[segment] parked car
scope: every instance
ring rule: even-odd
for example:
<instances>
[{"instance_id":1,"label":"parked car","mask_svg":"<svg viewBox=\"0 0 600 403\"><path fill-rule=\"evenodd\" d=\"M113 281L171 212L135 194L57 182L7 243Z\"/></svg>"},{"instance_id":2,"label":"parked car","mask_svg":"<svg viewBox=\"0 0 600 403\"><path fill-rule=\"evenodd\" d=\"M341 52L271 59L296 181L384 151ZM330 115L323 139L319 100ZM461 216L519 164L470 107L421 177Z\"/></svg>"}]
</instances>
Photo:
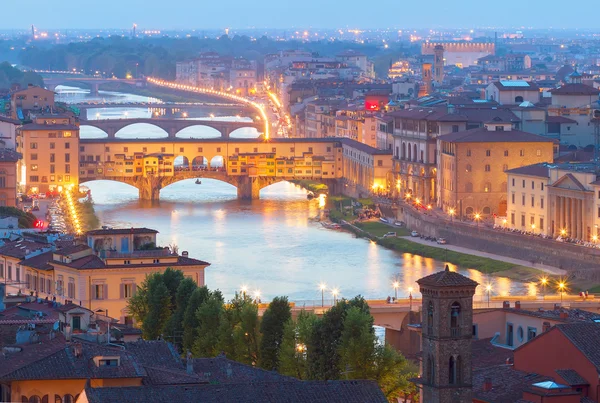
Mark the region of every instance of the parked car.
<instances>
[{"instance_id":1,"label":"parked car","mask_svg":"<svg viewBox=\"0 0 600 403\"><path fill-rule=\"evenodd\" d=\"M443 244L441 245L447 244L447 240L444 238L437 238L437 241L435 241L439 244Z\"/></svg>"},{"instance_id":2,"label":"parked car","mask_svg":"<svg viewBox=\"0 0 600 403\"><path fill-rule=\"evenodd\" d=\"M395 232L389 232L385 234L384 233L383 238L393 237L396 237L397 235L397 233Z\"/></svg>"},{"instance_id":3,"label":"parked car","mask_svg":"<svg viewBox=\"0 0 600 403\"><path fill-rule=\"evenodd\" d=\"M419 235L419 233L418 232L413 230L411 233L411 237L418 237Z\"/></svg>"},{"instance_id":4,"label":"parked car","mask_svg":"<svg viewBox=\"0 0 600 403\"><path fill-rule=\"evenodd\" d=\"M395 226L400 227L404 227L405 225L406 224L402 221L395 221L394 224Z\"/></svg>"}]
</instances>

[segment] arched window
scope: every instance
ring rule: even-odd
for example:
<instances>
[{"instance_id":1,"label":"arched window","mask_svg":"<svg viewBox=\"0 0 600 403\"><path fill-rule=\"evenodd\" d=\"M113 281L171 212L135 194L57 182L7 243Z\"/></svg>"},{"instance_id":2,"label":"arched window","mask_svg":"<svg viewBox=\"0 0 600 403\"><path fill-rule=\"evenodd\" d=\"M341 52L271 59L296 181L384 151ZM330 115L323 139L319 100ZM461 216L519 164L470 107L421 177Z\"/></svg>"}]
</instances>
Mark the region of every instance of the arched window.
<instances>
[{"instance_id":1,"label":"arched window","mask_svg":"<svg viewBox=\"0 0 600 403\"><path fill-rule=\"evenodd\" d=\"M434 384L435 375L435 371L434 358L432 354L430 354L428 358L427 375L427 379L429 382L429 384Z\"/></svg>"},{"instance_id":2,"label":"arched window","mask_svg":"<svg viewBox=\"0 0 600 403\"><path fill-rule=\"evenodd\" d=\"M427 316L427 320L428 332L431 332L433 328L433 320L434 310L434 306L432 301L430 301L428 305Z\"/></svg>"},{"instance_id":3,"label":"arched window","mask_svg":"<svg viewBox=\"0 0 600 403\"><path fill-rule=\"evenodd\" d=\"M29 398L29 403L41 403L41 398L39 396L35 395L34 395Z\"/></svg>"},{"instance_id":4,"label":"arched window","mask_svg":"<svg viewBox=\"0 0 600 403\"><path fill-rule=\"evenodd\" d=\"M424 160L424 153L422 150L420 153L420 161L423 162Z\"/></svg>"},{"instance_id":5,"label":"arched window","mask_svg":"<svg viewBox=\"0 0 600 403\"><path fill-rule=\"evenodd\" d=\"M455 357L451 356L449 360L449 384L453 385L457 385L461 383L461 360L460 356Z\"/></svg>"},{"instance_id":6,"label":"arched window","mask_svg":"<svg viewBox=\"0 0 600 403\"><path fill-rule=\"evenodd\" d=\"M520 103L524 102L524 98L521 96L516 96L515 99L515 103Z\"/></svg>"},{"instance_id":7,"label":"arched window","mask_svg":"<svg viewBox=\"0 0 600 403\"><path fill-rule=\"evenodd\" d=\"M65 394L63 398L63 403L75 403L75 400L73 396L69 394Z\"/></svg>"},{"instance_id":8,"label":"arched window","mask_svg":"<svg viewBox=\"0 0 600 403\"><path fill-rule=\"evenodd\" d=\"M475 210L471 207L467 207L466 210L466 215L468 216L472 216L474 211Z\"/></svg>"},{"instance_id":9,"label":"arched window","mask_svg":"<svg viewBox=\"0 0 600 403\"><path fill-rule=\"evenodd\" d=\"M482 211L484 215L489 215L491 214L491 210L490 207L486 206L487 207L484 207Z\"/></svg>"},{"instance_id":10,"label":"arched window","mask_svg":"<svg viewBox=\"0 0 600 403\"><path fill-rule=\"evenodd\" d=\"M473 192L473 184L471 182L467 182L465 185L465 192L469 193L472 192Z\"/></svg>"},{"instance_id":11,"label":"arched window","mask_svg":"<svg viewBox=\"0 0 600 403\"><path fill-rule=\"evenodd\" d=\"M406 159L406 143L403 142L402 145L402 152L401 157L402 159Z\"/></svg>"},{"instance_id":12,"label":"arched window","mask_svg":"<svg viewBox=\"0 0 600 403\"><path fill-rule=\"evenodd\" d=\"M467 164L466 167L466 172L470 172L468 173L472 172L472 168L471 164Z\"/></svg>"},{"instance_id":13,"label":"arched window","mask_svg":"<svg viewBox=\"0 0 600 403\"><path fill-rule=\"evenodd\" d=\"M57 403L62 403L62 397L60 395L56 394L55 393L55 398L54 402Z\"/></svg>"},{"instance_id":14,"label":"arched window","mask_svg":"<svg viewBox=\"0 0 600 403\"><path fill-rule=\"evenodd\" d=\"M458 336L459 334L459 330L461 319L461 307L459 303L458 302L454 302L451 306L450 319L451 335L454 336Z\"/></svg>"},{"instance_id":15,"label":"arched window","mask_svg":"<svg viewBox=\"0 0 600 403\"><path fill-rule=\"evenodd\" d=\"M484 189L483 189L485 193L487 193L491 192L491 184L490 182L486 182L484 185Z\"/></svg>"},{"instance_id":16,"label":"arched window","mask_svg":"<svg viewBox=\"0 0 600 403\"><path fill-rule=\"evenodd\" d=\"M408 154L407 158L409 161L412 160L412 148L409 142L408 147Z\"/></svg>"},{"instance_id":17,"label":"arched window","mask_svg":"<svg viewBox=\"0 0 600 403\"><path fill-rule=\"evenodd\" d=\"M416 162L418 156L417 155L417 146L415 143L413 146L413 157Z\"/></svg>"}]
</instances>

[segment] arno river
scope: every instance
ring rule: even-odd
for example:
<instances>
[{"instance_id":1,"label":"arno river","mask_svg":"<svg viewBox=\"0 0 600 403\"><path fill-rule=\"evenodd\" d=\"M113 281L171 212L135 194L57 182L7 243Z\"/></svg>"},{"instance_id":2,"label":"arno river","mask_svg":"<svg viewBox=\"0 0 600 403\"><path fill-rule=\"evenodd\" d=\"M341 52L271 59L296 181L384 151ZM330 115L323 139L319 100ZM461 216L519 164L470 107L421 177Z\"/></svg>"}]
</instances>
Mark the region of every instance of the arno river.
<instances>
[{"instance_id":1,"label":"arno river","mask_svg":"<svg viewBox=\"0 0 600 403\"><path fill-rule=\"evenodd\" d=\"M152 205L138 201L138 190L122 183L103 181L85 183L91 189L96 210L102 224L117 227L145 226L159 230L158 241L159 245L177 244L180 251L189 251L190 256L212 263L206 270L206 282L210 289L220 289L228 299L244 284L252 291L260 290L262 300L267 301L278 295L286 295L292 300L320 303L321 295L319 284L324 281L330 288L338 288L342 297L351 297L360 294L368 298L384 298L395 295L391 283L399 280L398 296L407 296L409 286L419 291L415 280L444 268L444 263L436 260L394 252L345 232L325 229L313 219L321 214L318 200L307 200L305 191L287 182L278 183L262 190L260 201L237 201L235 187L222 182L203 179L199 186L192 180L178 182L162 190L160 203ZM87 91L59 86L59 100L70 102L98 99L147 102L148 98L133 95L102 92L97 96L90 96ZM507 279L495 277L490 279L475 270L459 270L484 285L492 280L495 294L527 293L527 285ZM114 108L110 109L89 109L88 118L149 117L150 110L142 108ZM132 125L117 133L118 137L167 137L161 129L143 125ZM81 126L81 138L103 136L97 129ZM201 128L188 128L185 135L199 137L211 134ZM248 131L239 133L240 137L257 135ZM326 293L325 298L331 301L331 293ZM484 293L479 286L478 293Z\"/></svg>"}]
</instances>

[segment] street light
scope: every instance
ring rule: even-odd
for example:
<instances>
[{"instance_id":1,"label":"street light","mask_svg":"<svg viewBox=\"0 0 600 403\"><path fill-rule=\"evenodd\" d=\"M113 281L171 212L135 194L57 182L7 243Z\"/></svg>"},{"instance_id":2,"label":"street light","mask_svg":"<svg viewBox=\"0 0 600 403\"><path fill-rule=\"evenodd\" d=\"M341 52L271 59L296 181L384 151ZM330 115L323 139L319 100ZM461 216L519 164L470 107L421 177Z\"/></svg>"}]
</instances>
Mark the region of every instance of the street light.
<instances>
[{"instance_id":1,"label":"street light","mask_svg":"<svg viewBox=\"0 0 600 403\"><path fill-rule=\"evenodd\" d=\"M248 291L248 287L244 285L241 287L241 291L244 298L245 298Z\"/></svg>"},{"instance_id":2,"label":"street light","mask_svg":"<svg viewBox=\"0 0 600 403\"><path fill-rule=\"evenodd\" d=\"M561 306L562 308L563 299L563 295L566 285L564 281L562 281L558 283L558 290L560 291L561 301Z\"/></svg>"},{"instance_id":3,"label":"street light","mask_svg":"<svg viewBox=\"0 0 600 403\"><path fill-rule=\"evenodd\" d=\"M331 292L334 298L334 306L337 302L337 297L339 293L339 290L336 288L335 288L331 290Z\"/></svg>"},{"instance_id":4,"label":"street light","mask_svg":"<svg viewBox=\"0 0 600 403\"><path fill-rule=\"evenodd\" d=\"M405 195L405 198L408 200L410 200L412 196L410 192L409 194L408 191Z\"/></svg>"},{"instance_id":5,"label":"street light","mask_svg":"<svg viewBox=\"0 0 600 403\"><path fill-rule=\"evenodd\" d=\"M535 230L536 226L535 224L531 224L531 228L533 233L535 234Z\"/></svg>"},{"instance_id":6,"label":"street light","mask_svg":"<svg viewBox=\"0 0 600 403\"><path fill-rule=\"evenodd\" d=\"M399 299L398 298L397 294L397 290L400 285L398 281L396 281L393 283L393 287L395 292L395 300Z\"/></svg>"},{"instance_id":7,"label":"street light","mask_svg":"<svg viewBox=\"0 0 600 403\"><path fill-rule=\"evenodd\" d=\"M502 222L503 222L503 225L506 229L507 224L507 220L505 217Z\"/></svg>"},{"instance_id":8,"label":"street light","mask_svg":"<svg viewBox=\"0 0 600 403\"><path fill-rule=\"evenodd\" d=\"M540 281L542 286L542 291L543 299L545 296L545 290L548 282L548 278L546 277L542 277Z\"/></svg>"},{"instance_id":9,"label":"street light","mask_svg":"<svg viewBox=\"0 0 600 403\"><path fill-rule=\"evenodd\" d=\"M565 229L561 229L560 233L563 237L567 235L567 230Z\"/></svg>"},{"instance_id":10,"label":"street light","mask_svg":"<svg viewBox=\"0 0 600 403\"><path fill-rule=\"evenodd\" d=\"M257 303L260 303L260 294L261 296L260 290L256 290L254 293L255 299Z\"/></svg>"},{"instance_id":11,"label":"street light","mask_svg":"<svg viewBox=\"0 0 600 403\"><path fill-rule=\"evenodd\" d=\"M488 295L488 309L490 306L490 300L492 288L492 286L491 284L487 284L486 287L486 291Z\"/></svg>"},{"instance_id":12,"label":"street light","mask_svg":"<svg viewBox=\"0 0 600 403\"><path fill-rule=\"evenodd\" d=\"M455 209L451 208L450 207L448 214L449 212L449 214L451 218L451 222L453 222L453 218L455 214Z\"/></svg>"},{"instance_id":13,"label":"street light","mask_svg":"<svg viewBox=\"0 0 600 403\"><path fill-rule=\"evenodd\" d=\"M480 213L476 213L474 217L474 218L476 222L477 227L478 227L479 219L480 221L481 217Z\"/></svg>"},{"instance_id":14,"label":"street light","mask_svg":"<svg viewBox=\"0 0 600 403\"><path fill-rule=\"evenodd\" d=\"M324 291L325 291L327 287L325 283L321 283L320 286L321 291L322 295L322 307L324 307Z\"/></svg>"}]
</instances>

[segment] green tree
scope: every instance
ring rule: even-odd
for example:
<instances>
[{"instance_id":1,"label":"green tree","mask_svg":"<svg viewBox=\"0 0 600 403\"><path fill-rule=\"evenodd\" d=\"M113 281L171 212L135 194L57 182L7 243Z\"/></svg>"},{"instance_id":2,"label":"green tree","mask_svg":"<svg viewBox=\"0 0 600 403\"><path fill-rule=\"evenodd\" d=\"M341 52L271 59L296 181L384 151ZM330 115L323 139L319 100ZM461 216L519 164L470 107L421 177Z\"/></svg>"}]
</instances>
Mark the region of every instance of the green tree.
<instances>
[{"instance_id":1,"label":"green tree","mask_svg":"<svg viewBox=\"0 0 600 403\"><path fill-rule=\"evenodd\" d=\"M171 302L172 306L176 306L176 301L177 291L180 284L184 279L183 271L174 269L167 267L167 269L162 273L163 281L167 288L169 292L171 298Z\"/></svg>"},{"instance_id":2,"label":"green tree","mask_svg":"<svg viewBox=\"0 0 600 403\"><path fill-rule=\"evenodd\" d=\"M200 305L196 312L196 316L199 324L195 341L192 350L195 356L200 357L214 357L219 353L218 349L220 321L224 307L224 303L220 293L212 293L207 301Z\"/></svg>"},{"instance_id":3,"label":"green tree","mask_svg":"<svg viewBox=\"0 0 600 403\"><path fill-rule=\"evenodd\" d=\"M263 315L260 326L260 331L262 335L260 346L260 366L265 369L270 370L277 369L279 364L279 354L283 337L284 327L291 317L291 311L287 297L276 297L269 305Z\"/></svg>"},{"instance_id":4,"label":"green tree","mask_svg":"<svg viewBox=\"0 0 600 403\"><path fill-rule=\"evenodd\" d=\"M256 366L259 360L259 349L260 337L258 311L258 307L257 303L245 301L241 306L239 310L239 321L234 328L233 336L235 347L236 360L246 364Z\"/></svg>"},{"instance_id":5,"label":"green tree","mask_svg":"<svg viewBox=\"0 0 600 403\"><path fill-rule=\"evenodd\" d=\"M338 353L340 357L339 366L340 371L345 374L347 379L370 379L375 351L376 337L373 330L373 319L371 315L365 312L358 307L354 306L349 308L344 319L343 328L338 349Z\"/></svg>"},{"instance_id":6,"label":"green tree","mask_svg":"<svg viewBox=\"0 0 600 403\"><path fill-rule=\"evenodd\" d=\"M196 338L199 324L196 314L199 307L210 298L211 293L206 286L199 287L194 290L191 295L184 313L182 324L183 330L183 346L184 350L192 350L194 342Z\"/></svg>"},{"instance_id":7,"label":"green tree","mask_svg":"<svg viewBox=\"0 0 600 403\"><path fill-rule=\"evenodd\" d=\"M184 316L192 295L197 288L196 283L190 278L184 278L180 283L177 290L175 302L175 309L168 322L165 328L166 329L165 333L169 340L181 346L183 343L182 337L184 322Z\"/></svg>"},{"instance_id":8,"label":"green tree","mask_svg":"<svg viewBox=\"0 0 600 403\"><path fill-rule=\"evenodd\" d=\"M168 287L164 284L161 273L154 273L150 278L148 283L147 300L147 315L143 318L142 329L142 334L145 340L150 340L155 339L163 333L165 326L171 315L171 299Z\"/></svg>"},{"instance_id":9,"label":"green tree","mask_svg":"<svg viewBox=\"0 0 600 403\"><path fill-rule=\"evenodd\" d=\"M390 403L395 403L402 399L402 401L418 401L418 390L416 386L410 379L418 377L419 370L417 366L404 358L401 354L388 345L377 345L376 348L373 363L373 369L369 379L377 381L379 386Z\"/></svg>"},{"instance_id":10,"label":"green tree","mask_svg":"<svg viewBox=\"0 0 600 403\"><path fill-rule=\"evenodd\" d=\"M285 375L292 376L301 379L307 379L308 375L307 350L307 341L310 335L313 326L317 320L317 316L312 313L308 313L302 310L298 315L296 322L290 319L285 325L279 356L279 372Z\"/></svg>"}]
</instances>

